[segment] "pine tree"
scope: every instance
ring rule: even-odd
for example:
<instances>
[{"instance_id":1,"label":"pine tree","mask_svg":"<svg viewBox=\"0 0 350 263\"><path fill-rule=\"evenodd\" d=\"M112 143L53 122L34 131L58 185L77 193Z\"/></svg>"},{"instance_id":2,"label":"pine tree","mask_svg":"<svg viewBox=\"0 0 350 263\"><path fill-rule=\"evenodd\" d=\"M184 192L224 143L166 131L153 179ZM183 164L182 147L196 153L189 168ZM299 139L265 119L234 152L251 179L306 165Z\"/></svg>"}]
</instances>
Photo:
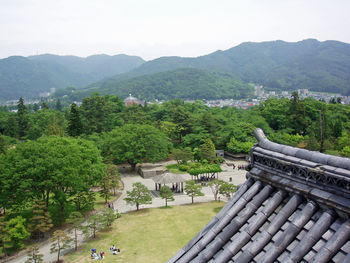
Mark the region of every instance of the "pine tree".
<instances>
[{"instance_id":1,"label":"pine tree","mask_svg":"<svg viewBox=\"0 0 350 263\"><path fill-rule=\"evenodd\" d=\"M206 139L204 143L200 146L201 158L203 161L204 159L208 161L214 160L216 156L215 153L215 146L211 139Z\"/></svg>"},{"instance_id":2,"label":"pine tree","mask_svg":"<svg viewBox=\"0 0 350 263\"><path fill-rule=\"evenodd\" d=\"M53 226L51 218L49 214L46 210L45 202L40 200L36 201L32 208L32 210L33 216L29 219L28 229L31 233L31 237L35 239L38 238L43 238L46 232L48 232Z\"/></svg>"},{"instance_id":3,"label":"pine tree","mask_svg":"<svg viewBox=\"0 0 350 263\"><path fill-rule=\"evenodd\" d=\"M167 206L168 201L173 201L175 200L173 196L173 192L171 190L168 186L163 186L162 188L161 186L160 193L160 197L165 200L165 204L166 208Z\"/></svg>"},{"instance_id":4,"label":"pine tree","mask_svg":"<svg viewBox=\"0 0 350 263\"><path fill-rule=\"evenodd\" d=\"M74 238L75 250L77 250L78 242L78 233L77 235L78 230L83 229L82 224L82 223L84 219L83 215L79 212L76 211L71 213L66 222L70 225L70 231L74 231Z\"/></svg>"},{"instance_id":5,"label":"pine tree","mask_svg":"<svg viewBox=\"0 0 350 263\"><path fill-rule=\"evenodd\" d=\"M18 136L18 132L19 128L18 125L18 121L15 115L10 115L7 121L5 129L5 135L9 136L14 138Z\"/></svg>"},{"instance_id":6,"label":"pine tree","mask_svg":"<svg viewBox=\"0 0 350 263\"><path fill-rule=\"evenodd\" d=\"M78 136L83 133L81 132L83 131L81 119L79 110L76 104L74 102L71 106L71 108L68 119L68 134L71 136Z\"/></svg>"},{"instance_id":7,"label":"pine tree","mask_svg":"<svg viewBox=\"0 0 350 263\"><path fill-rule=\"evenodd\" d=\"M22 139L26 135L28 127L27 113L27 109L24 103L24 101L22 97L19 100L17 107L18 111L17 112L18 130L18 134L20 139Z\"/></svg>"},{"instance_id":8,"label":"pine tree","mask_svg":"<svg viewBox=\"0 0 350 263\"><path fill-rule=\"evenodd\" d=\"M59 262L60 254L61 250L62 250L68 247L71 240L67 234L64 231L60 230L56 230L53 234L52 238L51 239L52 244L51 245L50 252L51 254L57 252L57 262Z\"/></svg>"},{"instance_id":9,"label":"pine tree","mask_svg":"<svg viewBox=\"0 0 350 263\"><path fill-rule=\"evenodd\" d=\"M184 190L187 195L191 197L192 203L193 205L194 201L194 197L201 196L205 195L200 191L202 190L202 186L198 184L196 184L194 180L189 180L185 182L187 183L186 184Z\"/></svg>"},{"instance_id":10,"label":"pine tree","mask_svg":"<svg viewBox=\"0 0 350 263\"><path fill-rule=\"evenodd\" d=\"M113 194L115 197L116 193L116 190L118 187L120 183L120 178L117 166L112 164L110 165L108 165L105 171L106 173L106 174L110 180L111 185L110 185L113 190Z\"/></svg>"},{"instance_id":11,"label":"pine tree","mask_svg":"<svg viewBox=\"0 0 350 263\"><path fill-rule=\"evenodd\" d=\"M138 212L140 204L151 204L152 202L152 197L151 197L149 189L146 186L139 182L137 182L133 184L133 188L132 191L127 191L127 197L123 199L128 203L131 204L135 204Z\"/></svg>"},{"instance_id":12,"label":"pine tree","mask_svg":"<svg viewBox=\"0 0 350 263\"><path fill-rule=\"evenodd\" d=\"M100 190L99 191L100 196L105 199L105 203L107 203L109 198L111 197L111 191L112 185L111 179L107 176L106 175L102 182L102 186Z\"/></svg>"},{"instance_id":13,"label":"pine tree","mask_svg":"<svg viewBox=\"0 0 350 263\"><path fill-rule=\"evenodd\" d=\"M57 99L56 103L55 108L57 111L62 111L62 105L60 101L60 99Z\"/></svg>"},{"instance_id":14,"label":"pine tree","mask_svg":"<svg viewBox=\"0 0 350 263\"><path fill-rule=\"evenodd\" d=\"M83 233L84 232L86 238L90 237L92 234L93 238L96 238L96 232L104 228L105 226L104 220L102 215L98 214L94 214L96 215L93 215L88 218L87 223L84 227Z\"/></svg>"},{"instance_id":15,"label":"pine tree","mask_svg":"<svg viewBox=\"0 0 350 263\"><path fill-rule=\"evenodd\" d=\"M115 220L120 217L120 214L117 212L116 212L110 208L109 208L106 207L101 210L101 214L103 222L103 223L105 226L106 227L110 227Z\"/></svg>"},{"instance_id":16,"label":"pine tree","mask_svg":"<svg viewBox=\"0 0 350 263\"><path fill-rule=\"evenodd\" d=\"M43 254L41 254L39 253L39 249L38 245L34 245L28 248L27 249L27 254L28 258L26 262L24 263L40 263L44 262L43 259Z\"/></svg>"}]
</instances>

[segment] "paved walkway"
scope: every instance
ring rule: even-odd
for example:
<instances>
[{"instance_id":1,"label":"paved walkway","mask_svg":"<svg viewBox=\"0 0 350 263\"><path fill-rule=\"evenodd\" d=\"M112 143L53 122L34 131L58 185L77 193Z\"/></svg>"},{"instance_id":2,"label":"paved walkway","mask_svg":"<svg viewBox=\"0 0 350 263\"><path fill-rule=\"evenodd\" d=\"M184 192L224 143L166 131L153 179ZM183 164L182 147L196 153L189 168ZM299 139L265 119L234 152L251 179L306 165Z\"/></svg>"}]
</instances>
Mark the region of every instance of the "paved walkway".
<instances>
[{"instance_id":1,"label":"paved walkway","mask_svg":"<svg viewBox=\"0 0 350 263\"><path fill-rule=\"evenodd\" d=\"M123 173L121 179L124 185L124 188L120 197L114 203L114 207L121 213L125 213L131 211L136 210L136 206L127 204L124 200L126 196L126 191L130 191L132 188L132 184L136 182L140 182L145 185L146 185L148 189L153 190L155 189L155 185L152 179L144 179L139 175L135 173ZM237 170L237 166L241 164L243 165L247 163L243 161L235 161L236 169L232 169L232 166L228 166L225 164L221 165L223 172L219 173L219 179L228 182L232 177L232 183L237 185L241 184L245 181L246 170ZM47 243L42 244L39 249L40 253L44 255L44 262L55 262L57 259L57 254L50 254L50 242L45 242ZM209 186L204 186L202 192L206 195L199 197L195 197L193 202L206 202L214 200L214 196ZM191 198L184 193L182 194L176 194L174 197L175 201L167 203L171 206L174 205L180 205L187 204L191 203ZM164 200L158 197L152 199L152 204L146 205L141 205L139 209L145 208L160 207L165 205ZM27 257L25 253L7 262L10 263L25 263ZM64 251L63 250L62 254L66 254L73 249L68 249ZM82 235L79 235L79 243L82 243L83 241ZM191 179L191 175L185 174L185 179ZM164 163L165 166L168 163Z\"/></svg>"}]
</instances>

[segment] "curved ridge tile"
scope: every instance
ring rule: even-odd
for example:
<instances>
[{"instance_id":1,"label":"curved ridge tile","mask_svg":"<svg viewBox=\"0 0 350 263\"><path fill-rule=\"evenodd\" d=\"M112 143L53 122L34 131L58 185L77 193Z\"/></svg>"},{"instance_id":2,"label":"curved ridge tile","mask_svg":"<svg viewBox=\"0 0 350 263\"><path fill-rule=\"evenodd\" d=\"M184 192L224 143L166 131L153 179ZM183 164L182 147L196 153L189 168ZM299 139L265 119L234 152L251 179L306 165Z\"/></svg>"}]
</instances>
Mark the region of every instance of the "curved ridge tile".
<instances>
[{"instance_id":1,"label":"curved ridge tile","mask_svg":"<svg viewBox=\"0 0 350 263\"><path fill-rule=\"evenodd\" d=\"M274 218L266 230L263 230L262 232L254 242L237 258L236 262L241 263L251 262L251 261L262 249L272 238L274 235L295 211L299 205L302 201L302 197L298 195L293 195L287 203L279 212Z\"/></svg>"},{"instance_id":2,"label":"curved ridge tile","mask_svg":"<svg viewBox=\"0 0 350 263\"><path fill-rule=\"evenodd\" d=\"M331 238L320 250L316 255L312 262L315 263L324 263L329 262L332 257L350 238L350 220L345 221L341 226ZM349 261L350 263L350 257L349 259L348 263Z\"/></svg>"},{"instance_id":3,"label":"curved ridge tile","mask_svg":"<svg viewBox=\"0 0 350 263\"><path fill-rule=\"evenodd\" d=\"M303 258L305 254L307 254L312 247L320 238L323 234L329 227L333 221L335 216L334 212L329 210L325 211L313 226L308 233L304 236L300 242L297 247L294 248L284 261L286 263L292 263L299 262Z\"/></svg>"}]
</instances>

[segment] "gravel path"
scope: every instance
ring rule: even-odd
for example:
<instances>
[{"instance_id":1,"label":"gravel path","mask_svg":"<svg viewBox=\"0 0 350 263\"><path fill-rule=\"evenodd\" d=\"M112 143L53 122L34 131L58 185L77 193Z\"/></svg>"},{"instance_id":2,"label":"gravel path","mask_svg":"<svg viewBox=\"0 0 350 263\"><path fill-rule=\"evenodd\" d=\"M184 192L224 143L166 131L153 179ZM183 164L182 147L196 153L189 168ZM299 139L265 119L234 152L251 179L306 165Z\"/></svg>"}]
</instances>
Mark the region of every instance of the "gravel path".
<instances>
[{"instance_id":1,"label":"gravel path","mask_svg":"<svg viewBox=\"0 0 350 263\"><path fill-rule=\"evenodd\" d=\"M147 186L148 189L153 190L155 189L155 185L152 179L144 179L139 175L135 173L123 173L121 179L124 185L124 188L120 197L114 203L114 207L121 213L125 213L131 211L136 210L136 206L132 206L126 203L124 199L126 196L126 191L130 191L132 188L132 184L136 182L140 182ZM223 172L219 173L219 179L229 182L231 177L233 183L237 185L242 184L245 180L246 171L242 170L232 169L232 166L228 166L224 163L221 167ZM40 253L44 255L44 262L55 262L57 258L57 254L50 254L50 242L48 241L39 247ZM202 191L206 195L199 197L195 197L193 202L205 202L212 201L214 197L210 187L205 186ZM175 201L167 203L170 205L179 205L188 204L191 202L191 198L184 194L176 194L174 197ZM160 207L165 205L164 200L158 197L154 197L151 204L145 205L141 205L139 209L145 208ZM24 263L27 259L26 253L22 253L15 258L6 262L11 263ZM243 161L234 161L236 167L241 164L247 164ZM62 256L67 253L73 249L67 249L62 252ZM79 243L83 243L83 239L82 235L79 235ZM185 174L186 179L191 179L191 175Z\"/></svg>"}]
</instances>

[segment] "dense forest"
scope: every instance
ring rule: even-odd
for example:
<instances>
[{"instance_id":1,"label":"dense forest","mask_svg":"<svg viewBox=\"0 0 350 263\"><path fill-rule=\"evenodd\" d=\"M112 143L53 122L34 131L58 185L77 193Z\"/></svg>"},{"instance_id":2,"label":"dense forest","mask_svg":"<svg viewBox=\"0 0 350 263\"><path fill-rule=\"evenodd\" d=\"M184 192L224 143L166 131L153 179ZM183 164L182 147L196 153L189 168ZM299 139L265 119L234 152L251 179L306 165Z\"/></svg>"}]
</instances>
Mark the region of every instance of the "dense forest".
<instances>
[{"instance_id":1,"label":"dense forest","mask_svg":"<svg viewBox=\"0 0 350 263\"><path fill-rule=\"evenodd\" d=\"M80 107L74 103L65 109L59 101L53 104L25 105L23 98L18 101L17 112L10 112L7 107L0 108L0 207L3 211L0 221L0 233L6 233L6 239L0 239L0 243L4 245L1 251L13 251L21 247L24 239L41 237L55 225L61 225L70 221L76 212L82 213L91 210L98 195L106 201L112 187L116 188L118 175L116 164L129 163L134 169L139 162L154 162L183 154L193 160L205 156L207 162L218 162L217 157L204 151L209 148L223 149L236 154L248 154L255 141L253 134L256 127L262 128L270 140L280 143L342 156L350 157L350 107L334 100L329 104L309 98L302 100L294 92L291 99L269 99L258 106L245 110L227 107L221 108L209 108L200 101L188 103L178 99L168 101L160 105L156 104L142 106L134 105L126 107L119 96L94 94L84 99ZM99 194L90 190L96 186L101 189ZM4 228L5 223L13 227L13 231Z\"/></svg>"},{"instance_id":2,"label":"dense forest","mask_svg":"<svg viewBox=\"0 0 350 263\"><path fill-rule=\"evenodd\" d=\"M107 80L102 82L100 86L87 89L74 90L73 94L71 88L60 90L54 96L59 97L66 95L72 100L76 100L80 101L84 98L95 92L102 94L113 94L125 98L130 93L137 97L148 101L161 100L166 100L179 98L184 99L237 99L246 98L253 95L253 86L241 81L240 78L230 73L211 72L204 70L192 68L185 68L172 71L161 72L132 78L124 80Z\"/></svg>"}]
</instances>

